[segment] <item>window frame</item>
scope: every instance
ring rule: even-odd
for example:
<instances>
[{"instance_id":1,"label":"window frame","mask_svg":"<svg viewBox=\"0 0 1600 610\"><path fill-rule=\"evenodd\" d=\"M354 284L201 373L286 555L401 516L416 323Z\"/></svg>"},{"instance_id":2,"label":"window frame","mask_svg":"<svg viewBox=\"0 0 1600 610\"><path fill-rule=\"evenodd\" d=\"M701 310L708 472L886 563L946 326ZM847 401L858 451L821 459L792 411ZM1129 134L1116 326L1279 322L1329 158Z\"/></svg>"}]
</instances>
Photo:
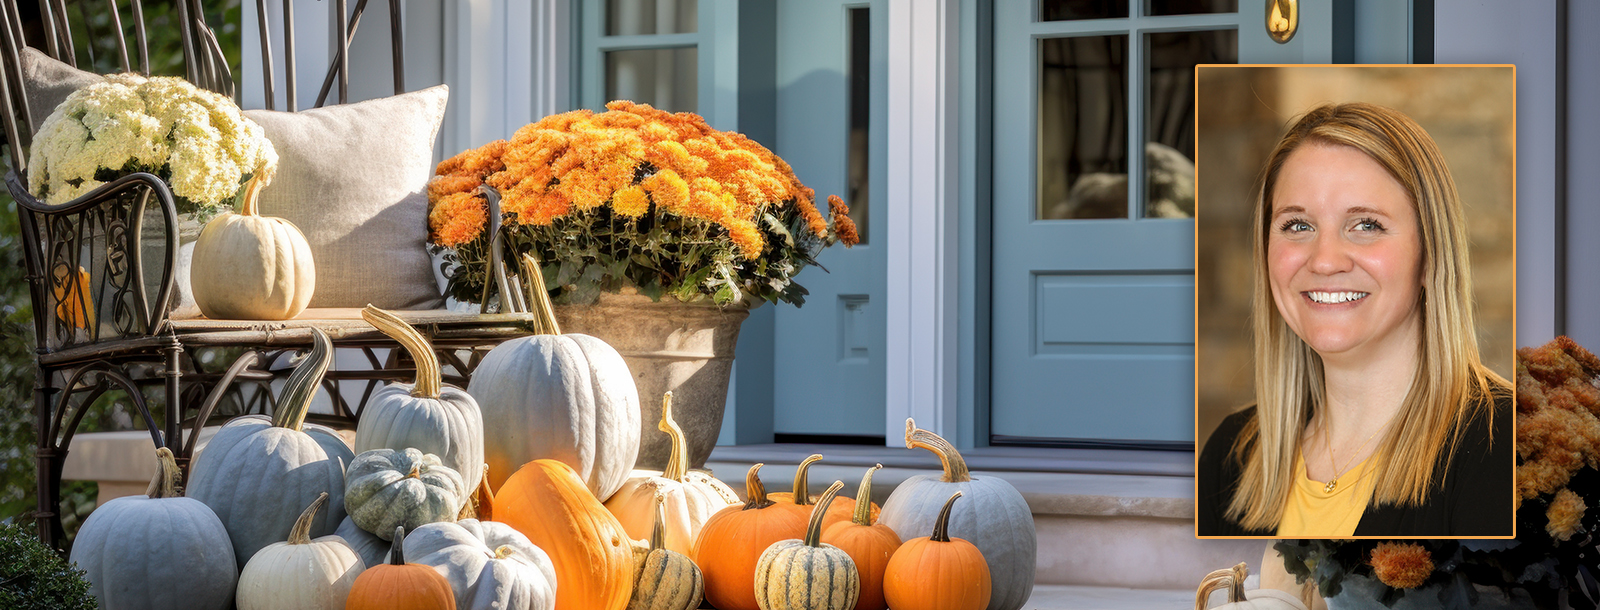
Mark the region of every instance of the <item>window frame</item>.
<instances>
[{"instance_id":1,"label":"window frame","mask_svg":"<svg viewBox=\"0 0 1600 610\"><path fill-rule=\"evenodd\" d=\"M606 102L605 53L614 51L696 48L696 107L693 111L706 119L709 124L720 127L718 120L730 117L718 117L720 104L716 98L719 84L717 49L719 41L736 41L737 32L732 30L737 19L719 19L718 14L727 0L697 0L696 33L633 35L609 35L605 33L607 0L582 0L577 19L579 36L577 106L601 112Z\"/></svg>"}]
</instances>

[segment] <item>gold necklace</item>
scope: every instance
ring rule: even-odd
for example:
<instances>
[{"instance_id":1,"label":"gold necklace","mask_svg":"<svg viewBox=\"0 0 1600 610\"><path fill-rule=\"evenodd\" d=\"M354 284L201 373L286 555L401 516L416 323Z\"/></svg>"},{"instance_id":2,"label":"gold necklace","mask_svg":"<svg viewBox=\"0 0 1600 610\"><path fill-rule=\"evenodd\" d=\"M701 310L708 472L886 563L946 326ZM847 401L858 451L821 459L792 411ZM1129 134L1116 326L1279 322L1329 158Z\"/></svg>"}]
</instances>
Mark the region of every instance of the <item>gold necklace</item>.
<instances>
[{"instance_id":1,"label":"gold necklace","mask_svg":"<svg viewBox=\"0 0 1600 610\"><path fill-rule=\"evenodd\" d=\"M1357 455L1360 455L1361 450L1380 432L1387 428L1387 422L1385 426L1381 427L1366 439L1357 449L1352 455L1343 468L1336 469L1334 477L1329 479L1325 485L1325 493L1333 493L1337 486L1339 476L1342 476L1349 467ZM1324 431L1325 444L1329 455L1330 464L1337 467L1331 445L1331 439L1328 433L1329 426L1325 422Z\"/></svg>"}]
</instances>

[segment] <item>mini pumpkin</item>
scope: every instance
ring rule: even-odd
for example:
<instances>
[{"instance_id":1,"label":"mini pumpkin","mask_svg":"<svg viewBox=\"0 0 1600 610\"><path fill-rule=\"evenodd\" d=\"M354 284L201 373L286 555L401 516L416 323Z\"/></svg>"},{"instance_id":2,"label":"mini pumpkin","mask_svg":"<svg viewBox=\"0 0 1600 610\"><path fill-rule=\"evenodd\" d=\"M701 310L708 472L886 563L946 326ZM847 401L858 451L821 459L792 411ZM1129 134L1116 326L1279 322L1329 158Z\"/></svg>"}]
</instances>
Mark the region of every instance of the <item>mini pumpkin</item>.
<instances>
[{"instance_id":1,"label":"mini pumpkin","mask_svg":"<svg viewBox=\"0 0 1600 610\"><path fill-rule=\"evenodd\" d=\"M797 466L790 492L775 492L768 495L769 499L788 509L795 511L804 518L808 518L812 507L820 496L809 494L809 469L814 463L823 459L822 454L811 454ZM853 514L852 503L839 502L824 516L823 531L837 523L851 521ZM870 518L876 519L879 512L878 506L869 501ZM848 496L841 499L849 500Z\"/></svg>"},{"instance_id":2,"label":"mini pumpkin","mask_svg":"<svg viewBox=\"0 0 1600 610\"><path fill-rule=\"evenodd\" d=\"M431 566L450 582L458 610L551 610L555 605L556 570L547 554L507 524L467 519L457 522L440 522L423 525L406 535L405 545L416 563Z\"/></svg>"},{"instance_id":3,"label":"mini pumpkin","mask_svg":"<svg viewBox=\"0 0 1600 610\"><path fill-rule=\"evenodd\" d=\"M759 559L764 551L776 541L804 537L807 521L794 511L781 507L768 499L758 473L763 464L757 463L748 470L746 480L747 502L741 506L730 506L712 516L703 527L696 541L692 558L701 569L705 580L705 599L720 610L760 610L753 584Z\"/></svg>"},{"instance_id":4,"label":"mini pumpkin","mask_svg":"<svg viewBox=\"0 0 1600 610\"><path fill-rule=\"evenodd\" d=\"M524 465L497 492L494 505L496 518L520 532L549 555L556 568L557 579L556 610L622 610L630 599L633 567L629 541L621 525L591 493L577 473L563 461L540 458Z\"/></svg>"},{"instance_id":5,"label":"mini pumpkin","mask_svg":"<svg viewBox=\"0 0 1600 610\"><path fill-rule=\"evenodd\" d=\"M740 504L737 494L729 487L706 472L688 472L688 450L682 430L672 418L672 392L666 392L662 404L662 418L658 427L671 438L672 449L665 471L636 470L633 475L604 505L615 515L631 539L650 539L657 525L657 502L665 502L665 547L683 555L691 554L695 539L706 521L721 509Z\"/></svg>"},{"instance_id":6,"label":"mini pumpkin","mask_svg":"<svg viewBox=\"0 0 1600 610\"><path fill-rule=\"evenodd\" d=\"M457 472L469 489L475 489L483 475L483 430L482 415L476 402L467 391L443 383L439 360L427 338L393 313L369 305L362 311L363 319L402 345L415 362L416 375L414 384L391 383L375 391L360 414L354 445L356 453L382 448L398 450L412 448L437 456L444 465Z\"/></svg>"},{"instance_id":7,"label":"mini pumpkin","mask_svg":"<svg viewBox=\"0 0 1600 610\"><path fill-rule=\"evenodd\" d=\"M145 496L119 497L95 509L77 532L70 557L90 584L89 591L103 609L134 610L178 607L225 610L231 607L238 570L224 524L200 501L180 496L176 488L180 473L171 451L165 447L157 449L158 471ZM160 567L149 565L151 553L161 551Z\"/></svg>"},{"instance_id":8,"label":"mini pumpkin","mask_svg":"<svg viewBox=\"0 0 1600 610\"><path fill-rule=\"evenodd\" d=\"M397 525L413 529L428 523L455 520L467 498L467 489L458 473L442 464L437 456L411 448L400 451L384 448L365 452L356 457L347 472L345 503L352 520L360 527L381 537L392 533Z\"/></svg>"},{"instance_id":9,"label":"mini pumpkin","mask_svg":"<svg viewBox=\"0 0 1600 610\"><path fill-rule=\"evenodd\" d=\"M703 596L704 579L700 570L689 557L665 547L666 522L665 496L658 496L655 501L656 509L653 529L650 538L649 549L635 571L634 590L627 610L693 610L700 607Z\"/></svg>"},{"instance_id":10,"label":"mini pumpkin","mask_svg":"<svg viewBox=\"0 0 1600 610\"><path fill-rule=\"evenodd\" d=\"M761 610L851 610L855 605L860 591L860 578L852 559L844 551L820 541L823 520L837 493L844 485L837 480L823 494L812 511L804 539L790 539L775 543L764 551L759 560L754 582L755 594ZM918 606L907 605L903 608L914 608Z\"/></svg>"},{"instance_id":11,"label":"mini pumpkin","mask_svg":"<svg viewBox=\"0 0 1600 610\"><path fill-rule=\"evenodd\" d=\"M883 610L886 606L883 593L883 578L887 564L902 542L896 533L885 525L872 523L870 513L871 484L873 473L883 467L880 463L866 471L860 484L851 521L834 524L826 528L822 536L822 542L831 544L847 553L855 564L861 579L861 590L855 609L860 610Z\"/></svg>"},{"instance_id":12,"label":"mini pumpkin","mask_svg":"<svg viewBox=\"0 0 1600 610\"><path fill-rule=\"evenodd\" d=\"M223 213L206 223L195 243L190 276L196 305L206 317L213 319L258 320L281 320L293 318L304 310L311 300L316 280L315 263L308 243L299 229L287 219L259 215L257 200L266 172L258 171L248 184L238 213Z\"/></svg>"},{"instance_id":13,"label":"mini pumpkin","mask_svg":"<svg viewBox=\"0 0 1600 610\"><path fill-rule=\"evenodd\" d=\"M888 605L893 608L916 608L930 610L981 610L989 606L991 593L989 568L978 548L967 541L950 536L948 528L952 504L964 494L957 490L946 501L936 519L931 536L906 541L890 560L885 570L884 593Z\"/></svg>"},{"instance_id":14,"label":"mini pumpkin","mask_svg":"<svg viewBox=\"0 0 1600 610\"><path fill-rule=\"evenodd\" d=\"M397 526L390 536L394 541L388 563L374 566L361 574L356 580L348 595L344 610L457 610L456 601L449 581L430 566L406 562L404 550L404 529Z\"/></svg>"},{"instance_id":15,"label":"mini pumpkin","mask_svg":"<svg viewBox=\"0 0 1600 610\"><path fill-rule=\"evenodd\" d=\"M333 535L310 539L310 533L314 516L330 498L323 492L296 520L287 541L269 545L253 556L240 573L236 601L239 610L336 610L343 608L355 582L365 568L362 561L343 539Z\"/></svg>"}]
</instances>

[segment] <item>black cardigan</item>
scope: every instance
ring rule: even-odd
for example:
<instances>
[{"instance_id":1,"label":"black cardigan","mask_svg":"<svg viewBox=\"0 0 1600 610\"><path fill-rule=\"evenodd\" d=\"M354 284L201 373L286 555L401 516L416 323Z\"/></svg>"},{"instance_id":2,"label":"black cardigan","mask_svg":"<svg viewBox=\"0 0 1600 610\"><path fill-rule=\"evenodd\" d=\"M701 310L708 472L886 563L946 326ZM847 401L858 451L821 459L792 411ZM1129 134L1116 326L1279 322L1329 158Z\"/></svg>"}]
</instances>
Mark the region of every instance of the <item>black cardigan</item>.
<instances>
[{"instance_id":1,"label":"black cardigan","mask_svg":"<svg viewBox=\"0 0 1600 610\"><path fill-rule=\"evenodd\" d=\"M1425 536L1511 536L1514 530L1514 473L1513 404L1510 390L1496 393L1491 418L1479 417L1467 424L1448 472L1419 506L1368 505L1353 535L1396 537ZM1211 435L1198 461L1197 534L1203 536L1275 536L1272 530L1248 530L1224 515L1243 471L1238 457L1229 454L1244 425L1256 415L1254 406L1228 416Z\"/></svg>"}]
</instances>

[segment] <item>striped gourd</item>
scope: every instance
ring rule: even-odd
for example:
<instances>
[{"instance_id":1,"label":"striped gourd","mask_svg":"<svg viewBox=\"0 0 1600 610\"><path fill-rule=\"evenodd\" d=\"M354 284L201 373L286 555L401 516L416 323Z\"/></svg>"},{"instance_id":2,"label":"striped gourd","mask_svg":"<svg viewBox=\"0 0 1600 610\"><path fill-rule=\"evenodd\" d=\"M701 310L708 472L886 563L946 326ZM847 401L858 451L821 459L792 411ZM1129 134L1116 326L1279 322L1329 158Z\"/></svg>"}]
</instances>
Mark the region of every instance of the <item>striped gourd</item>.
<instances>
[{"instance_id":1,"label":"striped gourd","mask_svg":"<svg viewBox=\"0 0 1600 610\"><path fill-rule=\"evenodd\" d=\"M770 546L762 555L758 563L755 580L755 594L761 610L851 610L855 605L860 591L860 580L855 566L848 554L834 546L820 543L821 527L823 518L837 493L843 486L842 481L835 481L817 502L811 514L804 540L784 540Z\"/></svg>"},{"instance_id":2,"label":"striped gourd","mask_svg":"<svg viewBox=\"0 0 1600 610\"><path fill-rule=\"evenodd\" d=\"M655 515L649 550L636 570L634 590L627 610L692 610L699 608L703 598L704 580L701 571L688 556L666 548L665 499L664 494L655 497Z\"/></svg>"}]
</instances>

